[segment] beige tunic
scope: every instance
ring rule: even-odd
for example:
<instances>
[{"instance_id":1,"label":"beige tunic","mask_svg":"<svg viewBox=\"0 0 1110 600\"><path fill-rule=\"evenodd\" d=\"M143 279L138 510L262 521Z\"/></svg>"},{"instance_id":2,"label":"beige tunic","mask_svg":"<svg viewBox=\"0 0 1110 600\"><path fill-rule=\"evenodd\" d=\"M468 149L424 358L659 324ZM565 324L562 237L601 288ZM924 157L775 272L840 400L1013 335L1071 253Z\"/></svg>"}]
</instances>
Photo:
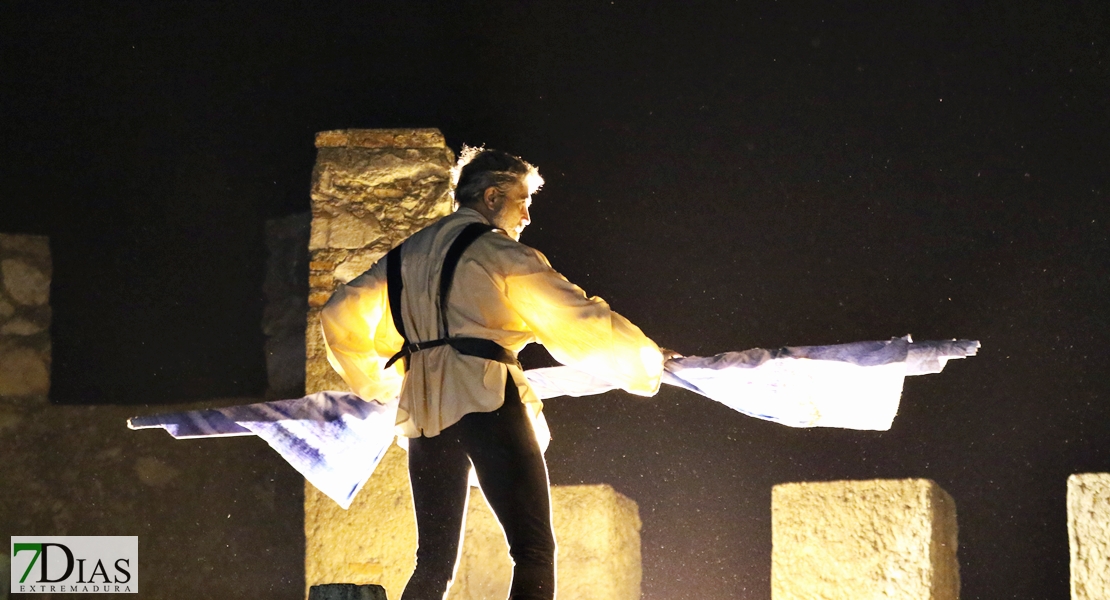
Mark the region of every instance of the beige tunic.
<instances>
[{"instance_id":1,"label":"beige tunic","mask_svg":"<svg viewBox=\"0 0 1110 600\"><path fill-rule=\"evenodd\" d=\"M541 342L558 362L588 372L636 395L654 396L661 380L663 359L658 347L635 326L597 297L587 298L583 291L554 270L541 253L497 231L479 237L464 254L458 265L446 313L451 336L490 339L515 353L531 342ZM387 294L385 259L349 283L339 287L320 315L330 363L360 398L387 402L400 395L397 425L405 436L435 436L470 412L491 412L502 405L507 377L511 376L534 418L543 407L518 367L460 354L447 345L413 353L407 378L401 361L384 370L385 362L402 347L403 341L393 324ZM429 341L443 337L438 325L438 280L447 249L465 225L487 220L473 209L463 208L417 233L404 243L402 268L405 286L402 316L410 341Z\"/></svg>"}]
</instances>

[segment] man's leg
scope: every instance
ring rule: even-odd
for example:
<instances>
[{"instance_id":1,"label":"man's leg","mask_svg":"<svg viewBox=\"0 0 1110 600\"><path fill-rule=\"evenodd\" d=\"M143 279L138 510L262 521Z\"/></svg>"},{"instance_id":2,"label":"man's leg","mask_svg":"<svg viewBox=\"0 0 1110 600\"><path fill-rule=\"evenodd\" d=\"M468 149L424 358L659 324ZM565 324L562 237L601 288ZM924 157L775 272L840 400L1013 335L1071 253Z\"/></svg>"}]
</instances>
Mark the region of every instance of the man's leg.
<instances>
[{"instance_id":1,"label":"man's leg","mask_svg":"<svg viewBox=\"0 0 1110 600\"><path fill-rule=\"evenodd\" d=\"M448 428L438 436L413 438L409 440L408 461L418 532L418 543L416 568L403 593L402 600L442 600L455 572L469 493L468 479L471 463L452 429Z\"/></svg>"},{"instance_id":2,"label":"man's leg","mask_svg":"<svg viewBox=\"0 0 1110 600\"><path fill-rule=\"evenodd\" d=\"M552 600L555 595L555 542L551 524L549 481L543 455L535 437L529 417L517 394L515 385L510 379L504 405L492 413L472 413L463 418L459 435L475 468L485 498L504 529L514 563L513 581L510 596L510 600Z\"/></svg>"}]
</instances>

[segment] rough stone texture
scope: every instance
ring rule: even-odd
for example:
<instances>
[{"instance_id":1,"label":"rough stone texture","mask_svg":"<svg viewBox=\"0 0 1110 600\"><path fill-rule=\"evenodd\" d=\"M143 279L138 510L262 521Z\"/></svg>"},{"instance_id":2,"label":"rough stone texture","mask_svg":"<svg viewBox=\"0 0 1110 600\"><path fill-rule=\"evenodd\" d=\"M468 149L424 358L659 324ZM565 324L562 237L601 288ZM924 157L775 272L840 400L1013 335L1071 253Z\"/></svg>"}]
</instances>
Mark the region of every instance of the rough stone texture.
<instances>
[{"instance_id":1,"label":"rough stone texture","mask_svg":"<svg viewBox=\"0 0 1110 600\"><path fill-rule=\"evenodd\" d=\"M558 563L557 598L609 600L639 600L642 580L640 540L641 523L636 503L606 485L579 485L575 486L553 486L552 491L553 522L558 543ZM482 600L507 597L511 578L512 565L502 531L479 490L472 489L467 519L463 554L449 600Z\"/></svg>"},{"instance_id":2,"label":"rough stone texture","mask_svg":"<svg viewBox=\"0 0 1110 600\"><path fill-rule=\"evenodd\" d=\"M453 156L436 130L347 130L317 134L318 155L311 188L313 218L309 243L309 311L306 344L306 392L348 388L329 366L317 324L319 311L339 283L353 279L405 238L451 211L449 185ZM394 445L347 512L310 485L305 485L306 586L330 583L381 584L392 598L398 598L415 565L416 533L405 453ZM635 503L605 486L553 487L554 524L559 542L559 595L565 599L639 599L641 578L639 533L640 523ZM470 501L464 554L450 600L474 600L505 596L512 573L503 534L479 492L474 490Z\"/></svg>"},{"instance_id":3,"label":"rough stone texture","mask_svg":"<svg viewBox=\"0 0 1110 600\"><path fill-rule=\"evenodd\" d=\"M204 598L263 598L303 600L303 479L262 440L252 437L178 441L161 431L130 431L125 424L129 416L257 402L257 398L224 398L188 404L155 406L64 406L45 403L0 403L0 536L39 535L138 535L143 585L138 597L177 600ZM10 562L0 562L0 599L10 580Z\"/></svg>"},{"instance_id":4,"label":"rough stone texture","mask_svg":"<svg viewBox=\"0 0 1110 600\"><path fill-rule=\"evenodd\" d=\"M455 158L438 131L433 129L381 129L320 132L316 139L318 154L311 185L312 219L309 243L309 308L306 338L306 389L308 393L329 389L347 389L328 364L317 324L319 311L339 283L350 281L411 234L451 212L450 173Z\"/></svg>"},{"instance_id":5,"label":"rough stone texture","mask_svg":"<svg viewBox=\"0 0 1110 600\"><path fill-rule=\"evenodd\" d=\"M49 242L45 236L0 234L0 405L9 404L45 403L49 394L50 380L51 346L49 331L51 316L49 301L50 282L52 271ZM0 416L0 431L4 428L7 417Z\"/></svg>"},{"instance_id":6,"label":"rough stone texture","mask_svg":"<svg viewBox=\"0 0 1110 600\"><path fill-rule=\"evenodd\" d=\"M784 484L774 487L772 495L772 599L777 600L957 600L959 591L959 577L956 556L957 533L955 503L945 491L930 480L908 479Z\"/></svg>"},{"instance_id":7,"label":"rough stone texture","mask_svg":"<svg viewBox=\"0 0 1110 600\"><path fill-rule=\"evenodd\" d=\"M1110 597L1110 473L1086 473L1069 476L1067 483L1067 501L1071 583L1071 600L1104 600Z\"/></svg>"},{"instance_id":8,"label":"rough stone texture","mask_svg":"<svg viewBox=\"0 0 1110 600\"><path fill-rule=\"evenodd\" d=\"M264 348L268 375L268 388L266 396L270 398L289 398L301 396L305 385L305 326L307 311L309 260L307 248L312 214L305 213L267 221L265 226L268 255L263 290L265 301L262 326L266 339Z\"/></svg>"},{"instance_id":9,"label":"rough stone texture","mask_svg":"<svg viewBox=\"0 0 1110 600\"><path fill-rule=\"evenodd\" d=\"M5 291L19 304L31 306L39 306L48 303L50 279L47 273L23 260L17 259L5 259L0 262L0 273L2 273Z\"/></svg>"},{"instance_id":10,"label":"rough stone texture","mask_svg":"<svg viewBox=\"0 0 1110 600\"><path fill-rule=\"evenodd\" d=\"M309 484L305 484L304 526L306 543L305 562L305 581L308 586L337 582L381 585L386 588L389 598L397 599L415 566L416 533L411 492L407 475L407 459L404 451L394 445L388 452L371 479L357 496L349 509L345 511Z\"/></svg>"}]
</instances>

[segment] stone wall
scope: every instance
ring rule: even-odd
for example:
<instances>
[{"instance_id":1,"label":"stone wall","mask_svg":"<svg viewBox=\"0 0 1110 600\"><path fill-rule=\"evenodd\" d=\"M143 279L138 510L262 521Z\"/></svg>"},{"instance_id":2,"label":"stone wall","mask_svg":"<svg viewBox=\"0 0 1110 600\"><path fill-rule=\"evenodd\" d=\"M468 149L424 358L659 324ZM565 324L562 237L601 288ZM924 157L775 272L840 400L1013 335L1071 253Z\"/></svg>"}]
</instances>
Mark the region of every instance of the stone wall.
<instances>
[{"instance_id":1,"label":"stone wall","mask_svg":"<svg viewBox=\"0 0 1110 600\"><path fill-rule=\"evenodd\" d=\"M1104 600L1110 597L1110 473L1085 473L1070 476L1067 482L1067 503L1070 558L1071 600Z\"/></svg>"},{"instance_id":2,"label":"stone wall","mask_svg":"<svg viewBox=\"0 0 1110 600\"><path fill-rule=\"evenodd\" d=\"M42 404L20 410L20 426L0 431L0 539L13 535L122 535L139 537L140 597L173 600L260 597L289 600L303 599L303 478L257 437L240 437L211 440L176 440L161 430L131 431L125 424L130 416L252 402L258 399L240 398L161 406L64 406ZM10 580L10 563L0 563L0 599Z\"/></svg>"},{"instance_id":3,"label":"stone wall","mask_svg":"<svg viewBox=\"0 0 1110 600\"><path fill-rule=\"evenodd\" d=\"M50 251L45 237L0 234L0 481L0 540L15 535L134 535L139 537L141 596L167 599L248 597L300 598L303 585L303 479L258 438L179 441L160 431L130 431L125 425L129 416L255 402L254 398L214 399L198 403L160 406L60 406L48 402L50 357ZM10 561L6 552L0 558L0 599L9 597Z\"/></svg>"},{"instance_id":4,"label":"stone wall","mask_svg":"<svg viewBox=\"0 0 1110 600\"><path fill-rule=\"evenodd\" d=\"M51 315L49 297L52 268L48 238L44 236L0 234L0 402L25 405L29 402L43 403L47 401L50 385L51 345L49 331ZM0 413L0 430L13 425L11 411Z\"/></svg>"},{"instance_id":5,"label":"stone wall","mask_svg":"<svg viewBox=\"0 0 1110 600\"><path fill-rule=\"evenodd\" d=\"M908 479L784 484L775 486L772 493L772 600L856 600L866 598L882 598L892 600L958 600L959 576L956 558L957 530L954 500L943 490L930 480Z\"/></svg>"}]
</instances>

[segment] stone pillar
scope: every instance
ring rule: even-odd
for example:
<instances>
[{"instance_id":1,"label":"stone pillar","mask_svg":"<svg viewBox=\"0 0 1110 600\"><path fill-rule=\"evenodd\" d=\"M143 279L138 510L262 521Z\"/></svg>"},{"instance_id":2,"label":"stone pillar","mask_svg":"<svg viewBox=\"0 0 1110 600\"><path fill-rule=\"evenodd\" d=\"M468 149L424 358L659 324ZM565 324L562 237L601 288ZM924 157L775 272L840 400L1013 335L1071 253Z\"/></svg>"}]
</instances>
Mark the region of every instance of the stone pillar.
<instances>
[{"instance_id":1,"label":"stone pillar","mask_svg":"<svg viewBox=\"0 0 1110 600\"><path fill-rule=\"evenodd\" d=\"M772 496L772 600L855 600L863 598L882 598L890 600L957 600L959 591L959 577L956 556L957 534L955 503L945 491L930 480L908 479L784 484L773 487Z\"/></svg>"},{"instance_id":2,"label":"stone pillar","mask_svg":"<svg viewBox=\"0 0 1110 600\"><path fill-rule=\"evenodd\" d=\"M311 184L312 220L309 247L309 306L307 332L306 393L348 387L329 366L318 324L318 313L338 284L355 278L408 236L451 211L450 172L455 160L438 129L408 130L350 130L322 132L315 137L318 153ZM398 598L414 567L416 540L412 503L404 452L394 445L347 512L306 482L305 487L306 585L337 583L379 584L385 587L390 598Z\"/></svg>"},{"instance_id":3,"label":"stone pillar","mask_svg":"<svg viewBox=\"0 0 1110 600\"><path fill-rule=\"evenodd\" d=\"M318 154L311 185L312 219L309 246L309 311L307 333L306 393L347 387L328 365L318 324L319 311L339 283L345 283L363 272L408 236L451 212L450 173L455 158L438 130L430 129L330 130L316 136Z\"/></svg>"},{"instance_id":4,"label":"stone pillar","mask_svg":"<svg viewBox=\"0 0 1110 600\"><path fill-rule=\"evenodd\" d=\"M319 133L317 137L318 156L311 188L313 218L311 227L306 392L348 388L328 365L317 322L319 311L339 283L352 280L412 233L450 212L449 171L455 161L438 130L350 130ZM405 453L394 445L346 512L306 482L305 490L306 586L334 583L382 584L391 599L398 598L415 565L416 533ZM559 597L601 600L637 600L640 596L640 521L635 503L606 486L570 486L552 488L553 520L559 547ZM512 567L502 533L479 490L473 489L468 510L466 541L450 600L478 600L507 595Z\"/></svg>"},{"instance_id":5,"label":"stone pillar","mask_svg":"<svg viewBox=\"0 0 1110 600\"><path fill-rule=\"evenodd\" d=\"M52 268L48 238L44 236L0 234L0 398L9 403L47 403L50 385L51 344L49 330L51 315L49 296ZM8 422L18 418L13 411L0 412L0 431L15 423Z\"/></svg>"},{"instance_id":6,"label":"stone pillar","mask_svg":"<svg viewBox=\"0 0 1110 600\"><path fill-rule=\"evenodd\" d=\"M1071 475L1067 482L1067 502L1070 557L1071 600L1103 600L1110 597L1110 473L1085 473Z\"/></svg>"}]
</instances>

